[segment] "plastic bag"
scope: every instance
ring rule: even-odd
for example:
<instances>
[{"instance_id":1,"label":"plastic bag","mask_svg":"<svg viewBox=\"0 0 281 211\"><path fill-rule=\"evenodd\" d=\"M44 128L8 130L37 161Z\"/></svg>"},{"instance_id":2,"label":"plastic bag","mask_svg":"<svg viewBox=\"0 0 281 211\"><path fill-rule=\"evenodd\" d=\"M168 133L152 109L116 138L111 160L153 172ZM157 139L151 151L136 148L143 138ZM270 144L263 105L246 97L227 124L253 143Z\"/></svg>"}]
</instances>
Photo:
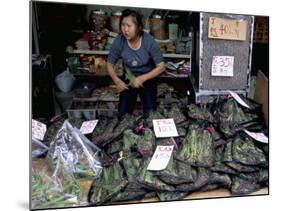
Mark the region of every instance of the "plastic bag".
<instances>
[{"instance_id":1,"label":"plastic bag","mask_svg":"<svg viewBox=\"0 0 281 211\"><path fill-rule=\"evenodd\" d=\"M56 76L55 81L58 88L63 92L67 92L71 91L72 88L75 80L75 77L70 73L68 69L65 71L64 71L58 75Z\"/></svg>"},{"instance_id":2,"label":"plastic bag","mask_svg":"<svg viewBox=\"0 0 281 211\"><path fill-rule=\"evenodd\" d=\"M37 157L43 156L48 150L48 147L40 141L36 139L32 139L32 158Z\"/></svg>"},{"instance_id":3,"label":"plastic bag","mask_svg":"<svg viewBox=\"0 0 281 211\"><path fill-rule=\"evenodd\" d=\"M70 170L75 176L83 178L93 178L98 177L102 170L102 167L98 157L100 150L97 146L90 142L77 128L73 128L69 122L65 121L62 127L58 132L55 138L51 144L48 153L47 158L51 167L55 167L59 155L61 154L67 165Z\"/></svg>"},{"instance_id":4,"label":"plastic bag","mask_svg":"<svg viewBox=\"0 0 281 211\"><path fill-rule=\"evenodd\" d=\"M57 161L56 166L51 176L43 172L32 175L32 197L31 195L32 203L32 209L37 209L60 208L76 206L79 206L82 193L82 191L78 181L74 177L70 170L67 166L66 162L62 156L62 154L60 154Z\"/></svg>"}]
</instances>

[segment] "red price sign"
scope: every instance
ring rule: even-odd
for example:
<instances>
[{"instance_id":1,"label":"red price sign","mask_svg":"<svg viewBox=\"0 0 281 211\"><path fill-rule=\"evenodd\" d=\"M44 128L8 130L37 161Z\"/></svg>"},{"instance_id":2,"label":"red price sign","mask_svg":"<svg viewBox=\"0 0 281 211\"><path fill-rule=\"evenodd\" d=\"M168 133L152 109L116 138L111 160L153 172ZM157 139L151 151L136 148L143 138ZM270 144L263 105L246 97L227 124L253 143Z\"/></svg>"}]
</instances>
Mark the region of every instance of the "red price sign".
<instances>
[{"instance_id":1,"label":"red price sign","mask_svg":"<svg viewBox=\"0 0 281 211\"><path fill-rule=\"evenodd\" d=\"M243 20L240 20L226 19L214 17L210 17L209 20L208 38L219 39L235 40L239 40L243 41L246 40L247 25L247 21Z\"/></svg>"},{"instance_id":2,"label":"red price sign","mask_svg":"<svg viewBox=\"0 0 281 211\"><path fill-rule=\"evenodd\" d=\"M212 76L233 76L234 56L213 56L212 65Z\"/></svg>"}]
</instances>

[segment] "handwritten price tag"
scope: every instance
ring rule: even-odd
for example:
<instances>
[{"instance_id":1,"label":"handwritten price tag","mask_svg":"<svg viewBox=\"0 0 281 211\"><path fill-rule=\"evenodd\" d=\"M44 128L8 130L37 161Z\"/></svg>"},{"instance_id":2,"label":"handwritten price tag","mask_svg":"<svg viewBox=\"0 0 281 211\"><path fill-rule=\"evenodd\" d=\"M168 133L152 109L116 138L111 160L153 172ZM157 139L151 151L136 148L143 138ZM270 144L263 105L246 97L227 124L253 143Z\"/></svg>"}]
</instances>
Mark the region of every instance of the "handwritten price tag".
<instances>
[{"instance_id":1,"label":"handwritten price tag","mask_svg":"<svg viewBox=\"0 0 281 211\"><path fill-rule=\"evenodd\" d=\"M178 133L173 119L154 119L153 122L154 134L155 132L156 137L161 137L159 138L168 137L174 137L178 136Z\"/></svg>"},{"instance_id":2,"label":"handwritten price tag","mask_svg":"<svg viewBox=\"0 0 281 211\"><path fill-rule=\"evenodd\" d=\"M81 127L80 130L82 134L87 134L92 133L96 126L98 122L98 120L90 120L92 121L87 121L83 122Z\"/></svg>"},{"instance_id":3,"label":"handwritten price tag","mask_svg":"<svg viewBox=\"0 0 281 211\"><path fill-rule=\"evenodd\" d=\"M221 18L214 17L210 17L209 20L208 36L209 38L218 39L237 40L241 40L242 41L246 40L247 24L248 22L244 20L225 19Z\"/></svg>"},{"instance_id":4,"label":"handwritten price tag","mask_svg":"<svg viewBox=\"0 0 281 211\"><path fill-rule=\"evenodd\" d=\"M165 169L168 164L169 161L172 153L173 151L174 146L173 145L169 145L167 146L157 146L157 147L149 164L147 168L149 170L153 170L158 171L156 170L161 170Z\"/></svg>"},{"instance_id":5,"label":"handwritten price tag","mask_svg":"<svg viewBox=\"0 0 281 211\"><path fill-rule=\"evenodd\" d=\"M32 118L32 139L34 139L43 140L44 138L45 132L46 134L47 129L46 125L36 120L33 120Z\"/></svg>"},{"instance_id":6,"label":"handwritten price tag","mask_svg":"<svg viewBox=\"0 0 281 211\"><path fill-rule=\"evenodd\" d=\"M212 76L225 76L232 77L233 75L234 57L235 56L213 56L212 65Z\"/></svg>"},{"instance_id":7,"label":"handwritten price tag","mask_svg":"<svg viewBox=\"0 0 281 211\"><path fill-rule=\"evenodd\" d=\"M239 97L240 96L235 93L235 92L228 90L230 91L228 91L237 102L241 105L247 108L251 108Z\"/></svg>"},{"instance_id":8,"label":"handwritten price tag","mask_svg":"<svg viewBox=\"0 0 281 211\"><path fill-rule=\"evenodd\" d=\"M267 137L262 133L257 133L251 132L247 130L244 130L245 134L246 133L253 138L258 141L264 143L268 144L268 137Z\"/></svg>"}]
</instances>

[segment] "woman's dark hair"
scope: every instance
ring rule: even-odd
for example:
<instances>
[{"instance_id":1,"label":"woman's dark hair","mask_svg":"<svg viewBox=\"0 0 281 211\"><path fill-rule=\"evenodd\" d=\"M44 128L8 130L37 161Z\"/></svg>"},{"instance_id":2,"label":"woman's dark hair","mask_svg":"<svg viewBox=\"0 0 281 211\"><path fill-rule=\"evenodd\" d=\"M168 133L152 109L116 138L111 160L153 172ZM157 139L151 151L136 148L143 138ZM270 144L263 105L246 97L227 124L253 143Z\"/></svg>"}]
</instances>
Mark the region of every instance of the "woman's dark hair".
<instances>
[{"instance_id":1,"label":"woman's dark hair","mask_svg":"<svg viewBox=\"0 0 281 211\"><path fill-rule=\"evenodd\" d=\"M140 37L143 33L143 28L142 15L138 12L134 10L128 9L126 9L122 11L122 14L120 19L120 23L119 28L120 26L120 30L121 32L122 20L126 17L131 16L134 23L137 27L138 31L139 32L137 32Z\"/></svg>"}]
</instances>

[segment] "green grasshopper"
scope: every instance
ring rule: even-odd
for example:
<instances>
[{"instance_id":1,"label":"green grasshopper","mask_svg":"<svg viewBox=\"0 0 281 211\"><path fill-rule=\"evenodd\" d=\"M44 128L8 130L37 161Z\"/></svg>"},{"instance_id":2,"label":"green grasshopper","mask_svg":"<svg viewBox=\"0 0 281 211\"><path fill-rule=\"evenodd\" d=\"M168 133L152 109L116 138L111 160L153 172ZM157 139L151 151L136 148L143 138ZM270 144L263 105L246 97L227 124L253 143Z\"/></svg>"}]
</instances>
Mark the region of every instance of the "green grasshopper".
<instances>
[{"instance_id":1,"label":"green grasshopper","mask_svg":"<svg viewBox=\"0 0 281 211\"><path fill-rule=\"evenodd\" d=\"M129 81L128 86L134 87L133 86L133 81L134 81L136 77L135 76L131 71L129 68L125 68L126 74L125 75L125 79ZM143 87L143 86L144 85L140 86Z\"/></svg>"}]
</instances>

